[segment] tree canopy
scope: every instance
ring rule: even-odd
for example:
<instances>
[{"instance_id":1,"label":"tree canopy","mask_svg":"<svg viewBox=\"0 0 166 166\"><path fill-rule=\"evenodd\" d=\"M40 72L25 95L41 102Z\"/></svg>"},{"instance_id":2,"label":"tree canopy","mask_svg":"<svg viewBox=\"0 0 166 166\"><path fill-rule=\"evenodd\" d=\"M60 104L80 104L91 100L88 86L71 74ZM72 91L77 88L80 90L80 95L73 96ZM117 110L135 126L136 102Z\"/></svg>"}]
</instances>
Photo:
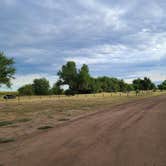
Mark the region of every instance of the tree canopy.
<instances>
[{"instance_id":1,"label":"tree canopy","mask_svg":"<svg viewBox=\"0 0 166 166\"><path fill-rule=\"evenodd\" d=\"M23 95L21 96L28 95L29 96L34 95L34 91L33 86L32 84L28 84L26 85L25 85L21 87L18 89L19 95Z\"/></svg>"},{"instance_id":2,"label":"tree canopy","mask_svg":"<svg viewBox=\"0 0 166 166\"><path fill-rule=\"evenodd\" d=\"M75 62L70 61L68 62L67 63L67 64L62 66L62 68L58 73L59 78L62 84L66 84L69 85L69 88L74 91L76 88L77 90L77 71Z\"/></svg>"},{"instance_id":3,"label":"tree canopy","mask_svg":"<svg viewBox=\"0 0 166 166\"><path fill-rule=\"evenodd\" d=\"M11 79L15 78L12 76L14 75L16 70L15 69L13 65L14 65L14 61L13 58L7 58L5 54L2 52L0 52L0 86L3 85L5 85L9 87L11 86Z\"/></svg>"},{"instance_id":4,"label":"tree canopy","mask_svg":"<svg viewBox=\"0 0 166 166\"><path fill-rule=\"evenodd\" d=\"M135 80L133 80L133 86L136 91L139 90L137 91L144 90L151 90L155 89L155 86L153 82L152 84L152 82L149 78L145 77L146 78L142 79L139 78Z\"/></svg>"},{"instance_id":5,"label":"tree canopy","mask_svg":"<svg viewBox=\"0 0 166 166\"><path fill-rule=\"evenodd\" d=\"M61 84L58 80L53 86L51 91L52 93L53 94L58 95L63 94L63 89L61 88Z\"/></svg>"},{"instance_id":6,"label":"tree canopy","mask_svg":"<svg viewBox=\"0 0 166 166\"><path fill-rule=\"evenodd\" d=\"M84 64L79 68L81 69L77 69L75 62L70 61L63 65L61 69L58 73L59 78L52 88L50 88L49 82L46 78L36 79L34 80L32 85L26 85L20 88L19 90L20 94L25 95L33 95L31 94L39 95L43 95L54 94L59 95L64 93L68 95L79 94L93 93L106 92L125 92L129 93L129 92L134 90L139 92L140 91L152 90L156 88L154 84L150 79L146 77L143 79L138 78L138 79L133 80L133 83L131 84L126 83L124 80L112 77L102 76L104 77L99 77L95 78L90 75L89 67L85 64ZM166 89L166 81L160 85L161 89ZM61 87L64 85L68 85L68 89L64 91L65 90Z\"/></svg>"},{"instance_id":7,"label":"tree canopy","mask_svg":"<svg viewBox=\"0 0 166 166\"><path fill-rule=\"evenodd\" d=\"M160 84L158 86L159 89L162 90L166 90L166 80L164 81Z\"/></svg>"},{"instance_id":8,"label":"tree canopy","mask_svg":"<svg viewBox=\"0 0 166 166\"><path fill-rule=\"evenodd\" d=\"M99 77L97 78L91 77L88 66L85 64L83 64L81 68L78 70L76 67L76 66L75 62L69 61L71 62L67 62L66 65L63 65L61 70L58 73L59 77L59 81L61 84L62 85L66 84L69 85L69 89L66 91L68 94L83 93L88 93L107 92L129 92L133 90L151 90L155 88L155 86L149 78L145 77L144 79L140 79L140 78L133 81L133 84L128 84L123 81L125 80L121 80L116 78L103 76L104 77Z\"/></svg>"},{"instance_id":9,"label":"tree canopy","mask_svg":"<svg viewBox=\"0 0 166 166\"><path fill-rule=\"evenodd\" d=\"M37 95L48 95L50 91L50 87L49 82L48 80L44 78L39 78L41 79L36 79L33 81L33 85L34 93Z\"/></svg>"}]
</instances>

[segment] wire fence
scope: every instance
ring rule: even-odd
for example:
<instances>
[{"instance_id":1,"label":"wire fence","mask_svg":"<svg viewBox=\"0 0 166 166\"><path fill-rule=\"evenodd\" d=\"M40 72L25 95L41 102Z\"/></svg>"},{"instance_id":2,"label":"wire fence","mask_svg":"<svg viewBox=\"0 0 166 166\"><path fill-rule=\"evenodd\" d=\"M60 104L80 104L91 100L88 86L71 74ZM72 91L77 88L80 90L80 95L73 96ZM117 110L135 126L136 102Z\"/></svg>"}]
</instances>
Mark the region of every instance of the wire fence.
<instances>
[{"instance_id":1,"label":"wire fence","mask_svg":"<svg viewBox=\"0 0 166 166\"><path fill-rule=\"evenodd\" d=\"M142 91L138 93L137 93L133 91L132 92L124 93L120 92L114 93L116 92L110 93L103 93L87 94L78 94L70 96L71 95L53 95L37 96L21 96L17 95L14 99L5 99L3 95L1 96L0 97L0 102L4 102L2 103L9 102L19 102L17 103L24 102L36 101L41 100L41 101L48 100L55 100L66 99L71 99L76 100L74 99L92 98L99 97L97 98L106 97L122 97L127 96L125 97L140 96L154 95L161 94L166 94L166 91L155 91L157 92L149 91Z\"/></svg>"}]
</instances>

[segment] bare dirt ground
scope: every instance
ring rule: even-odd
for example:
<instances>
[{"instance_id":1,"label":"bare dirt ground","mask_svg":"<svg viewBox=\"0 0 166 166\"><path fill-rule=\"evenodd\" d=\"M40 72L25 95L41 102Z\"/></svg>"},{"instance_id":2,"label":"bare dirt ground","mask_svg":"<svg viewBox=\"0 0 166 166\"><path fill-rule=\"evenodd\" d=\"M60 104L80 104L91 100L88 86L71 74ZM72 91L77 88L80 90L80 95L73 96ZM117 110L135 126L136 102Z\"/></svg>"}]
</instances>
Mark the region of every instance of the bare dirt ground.
<instances>
[{"instance_id":1,"label":"bare dirt ground","mask_svg":"<svg viewBox=\"0 0 166 166\"><path fill-rule=\"evenodd\" d=\"M119 105L93 114L76 120L66 122L54 128L47 131L30 135L26 138L20 139L15 142L6 145L4 144L0 145L0 165L5 166L80 166L166 166L166 95L156 97L152 97Z\"/></svg>"}]
</instances>

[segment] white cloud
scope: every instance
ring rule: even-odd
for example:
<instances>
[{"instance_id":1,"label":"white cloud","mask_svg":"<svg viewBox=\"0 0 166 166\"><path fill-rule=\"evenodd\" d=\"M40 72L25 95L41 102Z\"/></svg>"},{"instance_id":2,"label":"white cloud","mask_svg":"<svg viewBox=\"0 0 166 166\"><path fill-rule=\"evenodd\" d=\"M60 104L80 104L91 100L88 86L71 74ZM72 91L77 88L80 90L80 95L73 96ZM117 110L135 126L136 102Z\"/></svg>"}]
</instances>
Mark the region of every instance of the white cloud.
<instances>
[{"instance_id":1,"label":"white cloud","mask_svg":"<svg viewBox=\"0 0 166 166\"><path fill-rule=\"evenodd\" d=\"M157 42L149 41L148 45L142 45L141 43L136 47L131 47L127 45L118 44L116 45L101 45L90 48L81 49L69 53L72 55L73 53L73 56L65 58L65 61L70 61L70 60L74 61L79 64L83 64L84 63L89 64L93 64L112 63L140 63L159 60L162 58L166 57L166 39L162 41L157 39ZM76 56L78 55L84 55L82 56Z\"/></svg>"},{"instance_id":2,"label":"white cloud","mask_svg":"<svg viewBox=\"0 0 166 166\"><path fill-rule=\"evenodd\" d=\"M81 1L79 2L83 5L88 9L91 10L90 14L94 14L95 13L97 19L99 16L101 23L104 23L106 27L111 27L115 30L120 30L121 28L121 30L127 27L127 26L123 20L121 19L121 15L122 17L125 13L127 11L123 8L115 8L114 6L114 8L99 2L94 0L89 0L85 1Z\"/></svg>"},{"instance_id":3,"label":"white cloud","mask_svg":"<svg viewBox=\"0 0 166 166\"><path fill-rule=\"evenodd\" d=\"M132 83L132 82L134 79L147 77L149 78L154 82L161 82L165 80L166 80L166 72L164 71L160 71L156 70L156 71L153 70L151 71L137 72L132 75L130 75L124 79L127 83Z\"/></svg>"},{"instance_id":4,"label":"white cloud","mask_svg":"<svg viewBox=\"0 0 166 166\"><path fill-rule=\"evenodd\" d=\"M58 78L55 74L55 76L47 74L42 73L40 74L32 74L20 75L16 75L14 80L12 82L13 86L12 84L12 90L16 90L20 87L26 84L30 84L34 82L32 81L37 78L43 78L43 77L49 80L51 87L57 80ZM7 91L7 88L3 88L6 89Z\"/></svg>"},{"instance_id":5,"label":"white cloud","mask_svg":"<svg viewBox=\"0 0 166 166\"><path fill-rule=\"evenodd\" d=\"M8 56L13 56L16 60L18 76L24 66L24 71L30 75L35 72L36 73L52 73L56 73L60 66L69 60L73 60L80 64L93 64L91 71L95 71L98 70L100 74L104 72L117 75L118 71L126 71L126 75L129 70L135 72L135 70L142 71L141 65L148 65L152 68L160 61L166 57L166 32L165 13L166 5L163 0L152 0L151 2L143 0L132 0L129 4L127 0L110 0L70 0L70 2L66 0L39 0L35 1L30 0L26 1L16 0L0 0L1 18L1 22L0 35L1 39L0 44L0 48L3 49ZM96 69L94 64L98 64L101 66L107 66L107 69ZM112 72L108 66L114 66L118 66L117 72ZM128 69L128 63L132 68ZM154 63L150 64L152 60ZM165 65L163 62L162 67Z\"/></svg>"}]
</instances>

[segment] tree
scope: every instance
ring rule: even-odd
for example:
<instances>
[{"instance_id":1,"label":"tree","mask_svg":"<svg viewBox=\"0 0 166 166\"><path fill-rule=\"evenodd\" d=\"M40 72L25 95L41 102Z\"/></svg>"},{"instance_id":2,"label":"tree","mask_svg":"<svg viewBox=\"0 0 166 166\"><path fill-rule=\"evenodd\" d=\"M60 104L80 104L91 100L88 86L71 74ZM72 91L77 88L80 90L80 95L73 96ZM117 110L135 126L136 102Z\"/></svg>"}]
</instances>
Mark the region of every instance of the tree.
<instances>
[{"instance_id":1,"label":"tree","mask_svg":"<svg viewBox=\"0 0 166 166\"><path fill-rule=\"evenodd\" d=\"M0 86L3 85L5 85L9 87L11 86L11 79L15 78L12 76L14 75L16 70L15 69L13 65L14 65L14 61L13 58L7 58L5 54L2 52L0 52Z\"/></svg>"},{"instance_id":2,"label":"tree","mask_svg":"<svg viewBox=\"0 0 166 166\"><path fill-rule=\"evenodd\" d=\"M89 93L90 91L90 80L91 78L89 73L89 69L87 65L83 64L83 65L80 70L77 77L78 89L79 93Z\"/></svg>"},{"instance_id":3,"label":"tree","mask_svg":"<svg viewBox=\"0 0 166 166\"><path fill-rule=\"evenodd\" d=\"M133 81L133 86L135 91L137 91L142 90L142 85L141 81L143 81L139 78L134 80Z\"/></svg>"},{"instance_id":4,"label":"tree","mask_svg":"<svg viewBox=\"0 0 166 166\"><path fill-rule=\"evenodd\" d=\"M128 92L135 90L134 89L132 84L127 84L127 89L126 87L127 91Z\"/></svg>"},{"instance_id":5,"label":"tree","mask_svg":"<svg viewBox=\"0 0 166 166\"><path fill-rule=\"evenodd\" d=\"M96 78L92 78L91 76L90 81L90 93L98 93L102 91L100 81Z\"/></svg>"},{"instance_id":6,"label":"tree","mask_svg":"<svg viewBox=\"0 0 166 166\"><path fill-rule=\"evenodd\" d=\"M158 86L159 90L163 91L161 90L166 90L166 80L164 81L159 85Z\"/></svg>"},{"instance_id":7,"label":"tree","mask_svg":"<svg viewBox=\"0 0 166 166\"><path fill-rule=\"evenodd\" d=\"M152 82L149 78L145 77L146 78L142 79L139 78L133 81L133 86L136 91L145 90L151 90L155 89L155 86L153 82L152 84Z\"/></svg>"},{"instance_id":8,"label":"tree","mask_svg":"<svg viewBox=\"0 0 166 166\"><path fill-rule=\"evenodd\" d=\"M33 86L32 84L28 84L26 85L25 85L21 87L18 89L19 95L24 95L22 96L26 95L29 96L34 95L34 91Z\"/></svg>"},{"instance_id":9,"label":"tree","mask_svg":"<svg viewBox=\"0 0 166 166\"><path fill-rule=\"evenodd\" d=\"M52 89L52 93L56 95L64 94L63 93L63 89L61 87L61 83L60 82L56 82L53 86Z\"/></svg>"},{"instance_id":10,"label":"tree","mask_svg":"<svg viewBox=\"0 0 166 166\"><path fill-rule=\"evenodd\" d=\"M63 85L65 84L69 85L69 89L72 91L75 91L77 88L77 71L75 62L71 61L70 61L65 64L67 65L63 65L61 70L58 72L58 75L60 80Z\"/></svg>"},{"instance_id":11,"label":"tree","mask_svg":"<svg viewBox=\"0 0 166 166\"><path fill-rule=\"evenodd\" d=\"M127 90L127 85L123 80L119 80L119 84L120 92L126 92Z\"/></svg>"},{"instance_id":12,"label":"tree","mask_svg":"<svg viewBox=\"0 0 166 166\"><path fill-rule=\"evenodd\" d=\"M155 86L149 78L145 77L143 81L143 90L151 90L155 89Z\"/></svg>"},{"instance_id":13,"label":"tree","mask_svg":"<svg viewBox=\"0 0 166 166\"><path fill-rule=\"evenodd\" d=\"M49 81L47 79L43 78L39 79L35 79L33 82L33 86L34 92L36 95L48 95L50 91L49 92L50 88Z\"/></svg>"}]
</instances>

